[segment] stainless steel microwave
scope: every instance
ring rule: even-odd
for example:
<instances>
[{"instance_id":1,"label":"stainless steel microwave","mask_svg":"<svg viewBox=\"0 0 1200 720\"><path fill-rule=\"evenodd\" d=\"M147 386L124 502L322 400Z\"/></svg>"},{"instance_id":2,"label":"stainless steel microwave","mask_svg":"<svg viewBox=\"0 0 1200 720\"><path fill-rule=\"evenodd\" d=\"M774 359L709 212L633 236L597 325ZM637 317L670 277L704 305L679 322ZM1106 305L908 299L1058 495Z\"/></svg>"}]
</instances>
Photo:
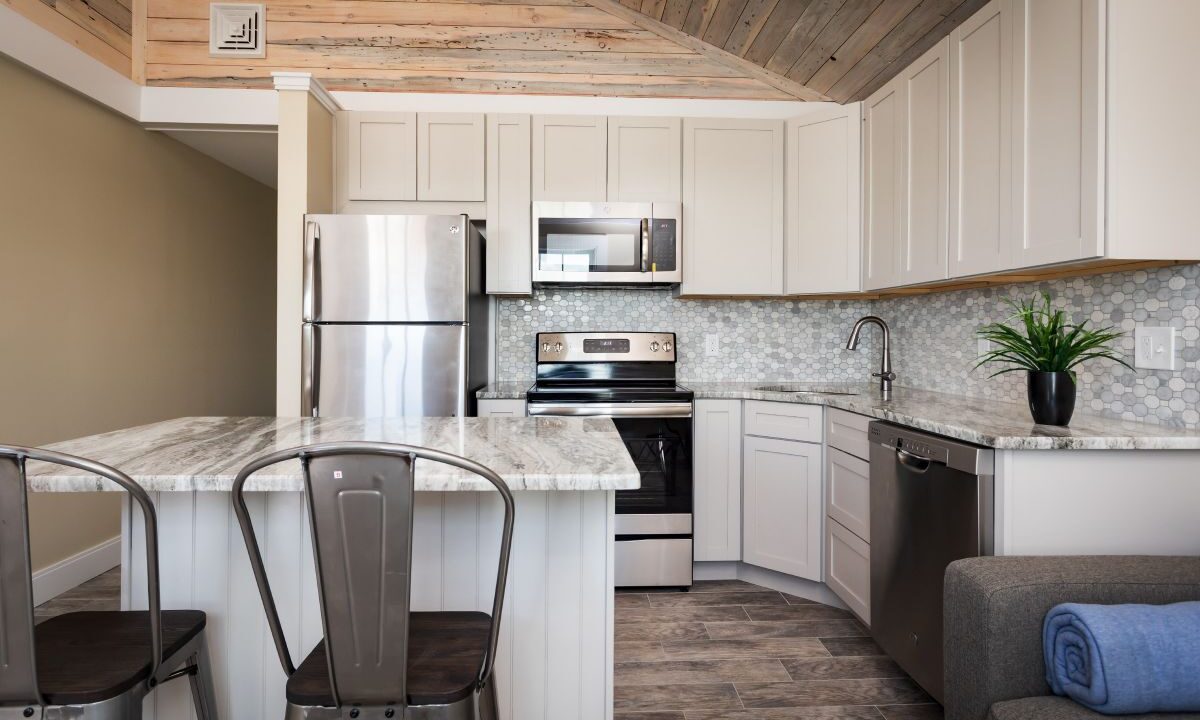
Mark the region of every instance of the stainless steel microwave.
<instances>
[{"instance_id":1,"label":"stainless steel microwave","mask_svg":"<svg viewBox=\"0 0 1200 720\"><path fill-rule=\"evenodd\" d=\"M537 201L532 208L533 256L532 278L535 283L600 284L668 284L681 282L681 254L679 227L680 205L676 203L638 203L622 202L600 203Z\"/></svg>"}]
</instances>

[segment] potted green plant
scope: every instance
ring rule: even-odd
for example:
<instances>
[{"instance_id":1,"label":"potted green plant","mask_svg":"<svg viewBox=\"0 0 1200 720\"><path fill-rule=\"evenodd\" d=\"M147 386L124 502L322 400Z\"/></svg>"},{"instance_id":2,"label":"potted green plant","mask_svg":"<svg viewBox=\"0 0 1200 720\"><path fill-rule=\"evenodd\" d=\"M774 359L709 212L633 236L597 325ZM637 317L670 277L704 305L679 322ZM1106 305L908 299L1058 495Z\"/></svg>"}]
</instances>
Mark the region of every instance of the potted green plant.
<instances>
[{"instance_id":1,"label":"potted green plant","mask_svg":"<svg viewBox=\"0 0 1200 720\"><path fill-rule=\"evenodd\" d=\"M1124 334L1112 327L1088 328L1088 320L1078 324L1070 323L1062 309L1053 309L1048 292L1027 301L1006 299L1015 312L1006 322L988 324L976 332L978 336L990 343L991 349L979 356L975 368L992 363L1003 366L989 377L1026 370L1029 406L1035 423L1067 427L1073 413L1076 401L1075 367L1088 360L1107 359L1133 369L1111 345Z\"/></svg>"}]
</instances>

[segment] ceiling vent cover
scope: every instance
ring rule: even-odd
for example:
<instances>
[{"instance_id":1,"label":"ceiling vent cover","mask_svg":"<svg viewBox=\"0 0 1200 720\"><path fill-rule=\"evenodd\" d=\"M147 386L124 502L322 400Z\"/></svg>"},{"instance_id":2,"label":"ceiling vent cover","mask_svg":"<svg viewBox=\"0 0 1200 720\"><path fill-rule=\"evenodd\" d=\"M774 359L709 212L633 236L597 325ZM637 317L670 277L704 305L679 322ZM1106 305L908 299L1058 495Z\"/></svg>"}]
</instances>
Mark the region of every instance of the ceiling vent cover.
<instances>
[{"instance_id":1,"label":"ceiling vent cover","mask_svg":"<svg viewBox=\"0 0 1200 720\"><path fill-rule=\"evenodd\" d=\"M261 4L227 3L211 3L210 8L210 56L265 58L265 6Z\"/></svg>"}]
</instances>

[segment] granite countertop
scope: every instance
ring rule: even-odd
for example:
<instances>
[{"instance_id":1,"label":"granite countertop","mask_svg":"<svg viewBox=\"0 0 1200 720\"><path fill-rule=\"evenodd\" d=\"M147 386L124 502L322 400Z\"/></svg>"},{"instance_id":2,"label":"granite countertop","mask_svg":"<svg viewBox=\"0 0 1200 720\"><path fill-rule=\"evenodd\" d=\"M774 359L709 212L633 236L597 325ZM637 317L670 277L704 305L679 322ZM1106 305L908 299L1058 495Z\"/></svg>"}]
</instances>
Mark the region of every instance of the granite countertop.
<instances>
[{"instance_id":1,"label":"granite countertop","mask_svg":"<svg viewBox=\"0 0 1200 720\"><path fill-rule=\"evenodd\" d=\"M499 474L512 490L562 491L637 489L641 478L611 420L596 418L407 418L389 419L250 417L188 417L48 445L48 449L89 458L118 468L151 492L229 491L239 470L252 459L279 450L311 443L356 440L406 443L450 452L479 462ZM94 475L68 468L32 462L28 466L29 488L36 492L80 492L117 490L115 485ZM418 461L415 483L417 491L472 491L492 489L489 482L465 471L431 461ZM248 491L301 491L303 480L298 460L267 468L253 476L246 486Z\"/></svg>"},{"instance_id":2,"label":"granite countertop","mask_svg":"<svg viewBox=\"0 0 1200 720\"><path fill-rule=\"evenodd\" d=\"M477 399L525 399L527 391L533 386L533 381L500 381L491 383L477 392Z\"/></svg>"},{"instance_id":3,"label":"granite countertop","mask_svg":"<svg viewBox=\"0 0 1200 720\"><path fill-rule=\"evenodd\" d=\"M1179 430L1086 414L1076 413L1069 428L1033 424L1028 405L899 387L895 387L890 400L882 400L876 383L722 382L685 382L681 383L693 391L698 399L759 400L819 405L837 408L944 436L998 449L1021 450L1099 450L1200 449L1200 431ZM531 382L507 382L489 386L480 391L479 398L521 398ZM755 387L776 384L815 391L830 390L855 394L839 395L755 390Z\"/></svg>"}]
</instances>

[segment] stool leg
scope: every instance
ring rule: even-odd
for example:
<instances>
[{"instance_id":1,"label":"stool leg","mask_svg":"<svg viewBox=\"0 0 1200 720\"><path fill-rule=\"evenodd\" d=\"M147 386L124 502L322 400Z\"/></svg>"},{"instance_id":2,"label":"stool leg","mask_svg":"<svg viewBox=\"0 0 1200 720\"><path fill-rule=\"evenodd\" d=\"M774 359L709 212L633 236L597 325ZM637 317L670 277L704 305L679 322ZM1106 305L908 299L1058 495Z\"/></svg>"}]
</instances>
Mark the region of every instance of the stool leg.
<instances>
[{"instance_id":1,"label":"stool leg","mask_svg":"<svg viewBox=\"0 0 1200 720\"><path fill-rule=\"evenodd\" d=\"M199 720L218 720L219 716L215 695L212 671L206 638L202 633L196 653L189 660L189 664L193 664L197 669L196 673L190 676L191 687L196 713Z\"/></svg>"},{"instance_id":2,"label":"stool leg","mask_svg":"<svg viewBox=\"0 0 1200 720\"><path fill-rule=\"evenodd\" d=\"M488 681L478 695L477 702L477 716L479 720L499 720L499 715L495 687L495 679L494 674Z\"/></svg>"}]
</instances>

